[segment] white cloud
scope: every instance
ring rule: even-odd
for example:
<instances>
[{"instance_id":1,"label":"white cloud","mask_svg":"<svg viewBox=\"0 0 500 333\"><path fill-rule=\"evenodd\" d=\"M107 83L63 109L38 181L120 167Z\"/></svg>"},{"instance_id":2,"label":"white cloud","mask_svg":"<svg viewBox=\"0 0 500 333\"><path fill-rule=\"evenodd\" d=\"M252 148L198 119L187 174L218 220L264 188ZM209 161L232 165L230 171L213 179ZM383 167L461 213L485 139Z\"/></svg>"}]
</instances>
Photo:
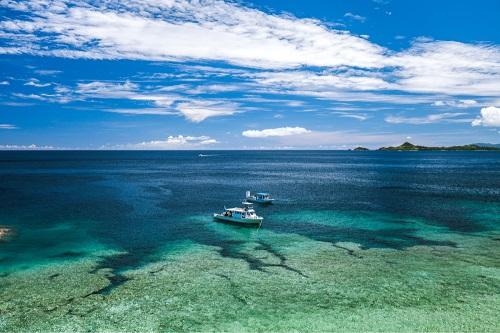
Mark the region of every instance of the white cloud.
<instances>
[{"instance_id":1,"label":"white cloud","mask_svg":"<svg viewBox=\"0 0 500 333\"><path fill-rule=\"evenodd\" d=\"M50 83L40 83L39 79L33 78L24 84L26 86L31 86L39 88L46 87L47 87L51 85Z\"/></svg>"},{"instance_id":2,"label":"white cloud","mask_svg":"<svg viewBox=\"0 0 500 333\"><path fill-rule=\"evenodd\" d=\"M326 70L319 72L300 70L274 71L267 71L247 73L243 75L256 83L254 91L262 93L309 96L320 99L326 99L335 101L388 103L395 104L425 104L434 102L436 98L428 95L418 94L409 94L393 93L392 90L400 90L396 82L390 82L388 74L359 69L342 68L335 70Z\"/></svg>"},{"instance_id":3,"label":"white cloud","mask_svg":"<svg viewBox=\"0 0 500 333\"><path fill-rule=\"evenodd\" d=\"M415 124L413 125L425 124L436 123L446 121L457 121L454 118L461 116L466 115L466 113L442 113L440 114L433 114L422 117L414 117L392 116L392 115L385 118L386 122L394 124Z\"/></svg>"},{"instance_id":4,"label":"white cloud","mask_svg":"<svg viewBox=\"0 0 500 333\"><path fill-rule=\"evenodd\" d=\"M360 115L350 114L345 114L340 116L341 117L348 118L352 118L363 121L367 119L368 119L368 117Z\"/></svg>"},{"instance_id":5,"label":"white cloud","mask_svg":"<svg viewBox=\"0 0 500 333\"><path fill-rule=\"evenodd\" d=\"M33 103L21 102L0 102L1 105L9 106L14 107L20 107L33 106Z\"/></svg>"},{"instance_id":6,"label":"white cloud","mask_svg":"<svg viewBox=\"0 0 500 333\"><path fill-rule=\"evenodd\" d=\"M477 101L469 99L465 99L467 100L449 100L441 101L443 100L436 101L431 105L438 106L455 107L460 108L464 108L473 107L477 105Z\"/></svg>"},{"instance_id":7,"label":"white cloud","mask_svg":"<svg viewBox=\"0 0 500 333\"><path fill-rule=\"evenodd\" d=\"M277 137L289 136L310 133L311 131L301 127L282 127L280 128L276 128L260 130L247 130L242 132L242 135L246 137L254 138Z\"/></svg>"},{"instance_id":8,"label":"white cloud","mask_svg":"<svg viewBox=\"0 0 500 333\"><path fill-rule=\"evenodd\" d=\"M10 82L8 81L0 81L0 85L10 85Z\"/></svg>"},{"instance_id":9,"label":"white cloud","mask_svg":"<svg viewBox=\"0 0 500 333\"><path fill-rule=\"evenodd\" d=\"M397 79L398 89L403 91L423 93L442 93L452 95L500 96L500 47L479 44L475 45L449 41L417 41L411 48L389 57L387 62L396 68L394 74Z\"/></svg>"},{"instance_id":10,"label":"white cloud","mask_svg":"<svg viewBox=\"0 0 500 333\"><path fill-rule=\"evenodd\" d=\"M79 99L75 95L69 92L60 92L58 88L56 88L56 92L52 94L29 94L17 93L13 93L12 96L22 99L28 99L41 101L55 103L68 103Z\"/></svg>"},{"instance_id":11,"label":"white cloud","mask_svg":"<svg viewBox=\"0 0 500 333\"><path fill-rule=\"evenodd\" d=\"M122 98L137 101L148 101L153 103L157 107L153 108L108 109L104 111L120 113L133 114L167 115L180 114L192 122L200 122L212 117L217 117L231 115L237 112L239 104L222 100L210 99L196 99L183 97L169 92L164 93L162 87L158 91L148 92L141 91L138 85L129 81L123 83L95 81L83 84L78 84L77 93L86 96L101 98Z\"/></svg>"},{"instance_id":12,"label":"white cloud","mask_svg":"<svg viewBox=\"0 0 500 333\"><path fill-rule=\"evenodd\" d=\"M244 89L245 87L241 85L231 84L209 84L207 85L201 85L196 87L196 88L185 90L185 93L198 95L199 94L212 94L224 92L240 91Z\"/></svg>"},{"instance_id":13,"label":"white cloud","mask_svg":"<svg viewBox=\"0 0 500 333\"><path fill-rule=\"evenodd\" d=\"M428 98L430 94L441 94L453 96L500 96L500 48L496 46L475 45L453 42L433 42L417 42L409 49L385 57L383 61L386 71L376 71L365 68L354 70L348 67L342 67L321 72L305 71L296 71L266 72L253 74L256 82L282 91L291 90L296 93L306 93L310 92L327 96L344 95L348 92L365 91L378 92L372 100L381 99L387 95L384 91L398 91L406 93L405 95L398 94L400 98L406 98L410 94L416 94ZM456 106L461 107L471 106L467 102L473 100L469 98L464 98L460 102L456 102Z\"/></svg>"},{"instance_id":14,"label":"white cloud","mask_svg":"<svg viewBox=\"0 0 500 333\"><path fill-rule=\"evenodd\" d=\"M309 131L311 132L298 136L290 136L280 137L276 139L281 145L290 146L302 149L340 149L342 145L346 145L349 147L354 147L358 145L366 145L370 146L379 145L379 146L391 143L401 141L401 135L389 133L373 133L353 131Z\"/></svg>"},{"instance_id":15,"label":"white cloud","mask_svg":"<svg viewBox=\"0 0 500 333\"><path fill-rule=\"evenodd\" d=\"M247 75L255 80L258 84L266 86L277 87L285 89L304 90L323 91L327 92L332 90L373 90L394 88L394 86L387 82L377 73L359 70L345 70L336 72L326 71L319 73L308 71L285 71L261 72Z\"/></svg>"},{"instance_id":16,"label":"white cloud","mask_svg":"<svg viewBox=\"0 0 500 333\"><path fill-rule=\"evenodd\" d=\"M160 108L132 108L128 109L102 109L102 111L114 113L128 114L133 115L178 115L178 112L166 109Z\"/></svg>"},{"instance_id":17,"label":"white cloud","mask_svg":"<svg viewBox=\"0 0 500 333\"><path fill-rule=\"evenodd\" d=\"M431 103L435 98L431 96L423 95L412 95L374 92L370 91L360 91L344 89L336 89L333 87L328 88L319 86L319 87L312 85L304 89L288 88L285 86L271 86L268 88L263 87L259 90L255 90L258 92L272 94L282 94L289 95L306 96L338 102L362 102L381 103L404 104L415 105L413 104Z\"/></svg>"},{"instance_id":18,"label":"white cloud","mask_svg":"<svg viewBox=\"0 0 500 333\"><path fill-rule=\"evenodd\" d=\"M92 1L59 1L57 7L51 2L24 1L23 11L33 13L29 19L13 19L0 22L0 29L9 41L2 49L2 53L27 53L45 55L107 59L134 59L180 61L191 59L222 60L245 66L276 68L294 67L302 65L317 66L337 66L344 65L366 67L379 67L385 49L347 32L329 29L318 20L296 18L289 15L274 15L233 3L215 0L204 2L182 0L154 2L139 0L125 2L114 0L97 4ZM7 6L17 5L8 1ZM45 47L48 42L51 48Z\"/></svg>"},{"instance_id":19,"label":"white cloud","mask_svg":"<svg viewBox=\"0 0 500 333\"><path fill-rule=\"evenodd\" d=\"M164 140L147 141L135 144L131 144L120 146L116 146L110 148L126 149L145 149L147 150L152 149L152 150L159 149L157 150L166 149L188 149L204 147L219 143L218 141L208 136L187 136L179 135L177 136L169 136ZM102 147L105 148L109 148L111 147Z\"/></svg>"},{"instance_id":20,"label":"white cloud","mask_svg":"<svg viewBox=\"0 0 500 333\"><path fill-rule=\"evenodd\" d=\"M129 98L131 99L136 96L135 92L139 87L138 85L127 80L123 83L117 82L109 82L95 81L87 83L78 83L77 86L76 91L78 94L85 95L93 97L106 98Z\"/></svg>"},{"instance_id":21,"label":"white cloud","mask_svg":"<svg viewBox=\"0 0 500 333\"><path fill-rule=\"evenodd\" d=\"M153 92L155 93L141 92L139 85L138 85L127 80L123 83L117 82L106 82L96 81L88 83L79 83L77 86L76 93L85 97L108 99L127 99L137 101L147 101L151 102L158 107L170 107L179 97L173 94L168 94Z\"/></svg>"},{"instance_id":22,"label":"white cloud","mask_svg":"<svg viewBox=\"0 0 500 333\"><path fill-rule=\"evenodd\" d=\"M386 55L380 64L387 70L377 71L367 68L338 67L320 72L315 71L293 70L252 73L248 75L257 83L283 93L291 93L335 99L341 98L345 100L356 96L373 102L396 100L412 105L410 99L421 100L426 99L431 103L436 101L436 98L428 100L433 95L461 96L460 100L441 100L437 105L461 107L473 106L475 99L461 97L463 96L487 96L496 97L500 96L500 48L496 46L477 44L469 44L447 41L433 41L418 39L409 49ZM363 94L352 94L358 91L367 91ZM395 94L391 91L405 92L405 94Z\"/></svg>"},{"instance_id":23,"label":"white cloud","mask_svg":"<svg viewBox=\"0 0 500 333\"><path fill-rule=\"evenodd\" d=\"M151 102L153 107L106 109L101 109L102 111L126 114L145 115L181 115L193 122L200 122L212 117L217 117L231 115L244 110L238 103L215 99L199 99L188 97L184 97L174 93L164 87L154 90L144 90L137 84L127 80L123 82L112 82L95 81L84 83L78 83L75 90L60 86L56 87L57 94L27 94L15 93L12 95L19 98L62 103L74 100L101 99L124 99L141 102Z\"/></svg>"},{"instance_id":24,"label":"white cloud","mask_svg":"<svg viewBox=\"0 0 500 333\"><path fill-rule=\"evenodd\" d=\"M347 118L351 118L356 119L362 121L368 119L368 116L360 114L355 114L344 112L335 112L333 113L339 114L340 117Z\"/></svg>"},{"instance_id":25,"label":"white cloud","mask_svg":"<svg viewBox=\"0 0 500 333\"><path fill-rule=\"evenodd\" d=\"M17 129L18 127L14 125L10 124L0 124L0 130L5 129L9 130L10 129Z\"/></svg>"},{"instance_id":26,"label":"white cloud","mask_svg":"<svg viewBox=\"0 0 500 333\"><path fill-rule=\"evenodd\" d=\"M366 18L366 17L359 15L348 12L343 16L360 22L365 22Z\"/></svg>"},{"instance_id":27,"label":"white cloud","mask_svg":"<svg viewBox=\"0 0 500 333\"><path fill-rule=\"evenodd\" d=\"M35 144L27 145L4 144L0 144L0 150L50 150L55 149L55 147L46 145L40 146Z\"/></svg>"},{"instance_id":28,"label":"white cloud","mask_svg":"<svg viewBox=\"0 0 500 333\"><path fill-rule=\"evenodd\" d=\"M40 95L34 94L33 94L13 93L13 96L23 99L31 99L36 100L45 101L48 99Z\"/></svg>"},{"instance_id":29,"label":"white cloud","mask_svg":"<svg viewBox=\"0 0 500 333\"><path fill-rule=\"evenodd\" d=\"M177 67L181 70L182 74L174 74L177 75L188 75L200 77L221 77L236 76L240 74L245 74L249 70L245 69L237 68L219 67L203 65L195 65L181 64L177 64ZM158 76L173 75L170 73L157 73Z\"/></svg>"},{"instance_id":30,"label":"white cloud","mask_svg":"<svg viewBox=\"0 0 500 333\"><path fill-rule=\"evenodd\" d=\"M179 111L189 120L197 123L202 121L210 117L215 117L231 115L237 112L237 104L223 101L207 100L189 100L189 101L178 103L175 108Z\"/></svg>"},{"instance_id":31,"label":"white cloud","mask_svg":"<svg viewBox=\"0 0 500 333\"><path fill-rule=\"evenodd\" d=\"M53 76L62 73L62 71L58 70L50 70L38 69L33 72L39 75L48 76Z\"/></svg>"},{"instance_id":32,"label":"white cloud","mask_svg":"<svg viewBox=\"0 0 500 333\"><path fill-rule=\"evenodd\" d=\"M268 104L266 103L273 104L282 104L286 105L290 107L301 107L305 105L305 102L300 100L284 99L272 98L268 98L253 96L248 96L244 97L236 97L232 99L243 102L262 103Z\"/></svg>"},{"instance_id":33,"label":"white cloud","mask_svg":"<svg viewBox=\"0 0 500 333\"><path fill-rule=\"evenodd\" d=\"M500 127L500 108L492 106L488 107L486 107L481 109L480 114L477 118L472 121L472 126L477 126L496 127Z\"/></svg>"}]
</instances>

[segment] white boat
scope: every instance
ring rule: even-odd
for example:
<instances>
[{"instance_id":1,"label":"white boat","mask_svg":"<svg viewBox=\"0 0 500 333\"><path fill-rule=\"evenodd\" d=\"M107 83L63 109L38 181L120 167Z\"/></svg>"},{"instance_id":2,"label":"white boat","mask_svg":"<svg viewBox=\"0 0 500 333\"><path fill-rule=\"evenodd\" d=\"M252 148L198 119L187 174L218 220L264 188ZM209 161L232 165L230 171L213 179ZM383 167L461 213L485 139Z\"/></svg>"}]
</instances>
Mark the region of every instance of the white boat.
<instances>
[{"instance_id":1,"label":"white boat","mask_svg":"<svg viewBox=\"0 0 500 333\"><path fill-rule=\"evenodd\" d=\"M270 204L274 202L275 200L276 199L272 198L270 194L265 192L258 192L253 194L252 195L250 191L246 191L246 201L255 203L264 204Z\"/></svg>"},{"instance_id":2,"label":"white boat","mask_svg":"<svg viewBox=\"0 0 500 333\"><path fill-rule=\"evenodd\" d=\"M241 225L254 226L260 226L264 218L256 215L255 211L252 206L252 203L244 201L242 203L244 207L226 208L223 213L215 213L213 216L216 221Z\"/></svg>"}]
</instances>

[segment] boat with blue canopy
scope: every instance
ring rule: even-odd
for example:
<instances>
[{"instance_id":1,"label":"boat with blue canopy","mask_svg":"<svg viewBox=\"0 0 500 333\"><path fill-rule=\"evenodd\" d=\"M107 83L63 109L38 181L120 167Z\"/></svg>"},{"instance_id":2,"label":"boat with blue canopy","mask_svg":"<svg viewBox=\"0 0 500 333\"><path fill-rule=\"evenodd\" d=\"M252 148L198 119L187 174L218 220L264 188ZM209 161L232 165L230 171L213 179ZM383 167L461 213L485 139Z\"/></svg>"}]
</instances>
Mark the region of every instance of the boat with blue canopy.
<instances>
[{"instance_id":1,"label":"boat with blue canopy","mask_svg":"<svg viewBox=\"0 0 500 333\"><path fill-rule=\"evenodd\" d=\"M250 191L246 191L246 201L255 203L264 204L270 204L274 202L275 200L271 195L270 193L264 192L251 193Z\"/></svg>"}]
</instances>

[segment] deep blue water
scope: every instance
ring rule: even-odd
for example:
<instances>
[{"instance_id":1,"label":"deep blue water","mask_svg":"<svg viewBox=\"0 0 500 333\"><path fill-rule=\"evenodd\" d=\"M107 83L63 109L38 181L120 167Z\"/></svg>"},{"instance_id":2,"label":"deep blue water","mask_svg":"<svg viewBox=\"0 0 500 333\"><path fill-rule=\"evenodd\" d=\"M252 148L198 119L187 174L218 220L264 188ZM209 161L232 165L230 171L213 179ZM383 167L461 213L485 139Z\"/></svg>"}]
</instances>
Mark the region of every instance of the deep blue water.
<instances>
[{"instance_id":1,"label":"deep blue water","mask_svg":"<svg viewBox=\"0 0 500 333\"><path fill-rule=\"evenodd\" d=\"M34 152L0 152L0 225L12 229L11 237L0 242L0 271L33 267L42 263L67 260L84 256L91 251L91 244L103 244L129 253L103 260L102 266L119 270L139 266L154 259L159 248L185 241L222 247L221 254L227 256L242 256L232 248L243 242L218 231L210 217L212 213L240 203L246 190L271 192L279 201L270 207L257 207L257 212L266 218L262 228L278 233L298 234L311 239L330 242L345 241L358 243L364 248L385 248L402 249L415 245L456 245L450 240L431 240L415 234L415 226L408 224L407 218L417 219L430 227L461 233L476 234L500 229L500 152L359 152L337 151L210 151L206 157L198 157L199 151L68 151ZM359 223L334 224L316 223L308 212L324 212L328 217L338 213L354 219L364 214L389 227L373 229ZM291 214L287 220L282 214Z\"/></svg>"}]
</instances>

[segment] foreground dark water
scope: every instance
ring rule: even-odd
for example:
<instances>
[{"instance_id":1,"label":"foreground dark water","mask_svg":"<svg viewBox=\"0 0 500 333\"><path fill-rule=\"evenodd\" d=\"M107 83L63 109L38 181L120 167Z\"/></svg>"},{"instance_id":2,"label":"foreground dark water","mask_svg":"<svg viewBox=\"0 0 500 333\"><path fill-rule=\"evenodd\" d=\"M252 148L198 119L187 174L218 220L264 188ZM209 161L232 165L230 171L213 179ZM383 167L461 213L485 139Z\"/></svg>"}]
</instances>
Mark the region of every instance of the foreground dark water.
<instances>
[{"instance_id":1,"label":"foreground dark water","mask_svg":"<svg viewBox=\"0 0 500 333\"><path fill-rule=\"evenodd\" d=\"M0 331L131 330L227 330L231 331L280 330L499 330L494 313L498 312L500 283L500 154L495 152L434 152L230 151L205 152L208 156L198 157L199 152L0 152L0 227L8 231L0 243L0 296L5 301L0 307ZM213 223L210 214L240 203L246 190L272 192L278 200L274 206L256 208L266 218L260 231Z\"/></svg>"}]
</instances>

